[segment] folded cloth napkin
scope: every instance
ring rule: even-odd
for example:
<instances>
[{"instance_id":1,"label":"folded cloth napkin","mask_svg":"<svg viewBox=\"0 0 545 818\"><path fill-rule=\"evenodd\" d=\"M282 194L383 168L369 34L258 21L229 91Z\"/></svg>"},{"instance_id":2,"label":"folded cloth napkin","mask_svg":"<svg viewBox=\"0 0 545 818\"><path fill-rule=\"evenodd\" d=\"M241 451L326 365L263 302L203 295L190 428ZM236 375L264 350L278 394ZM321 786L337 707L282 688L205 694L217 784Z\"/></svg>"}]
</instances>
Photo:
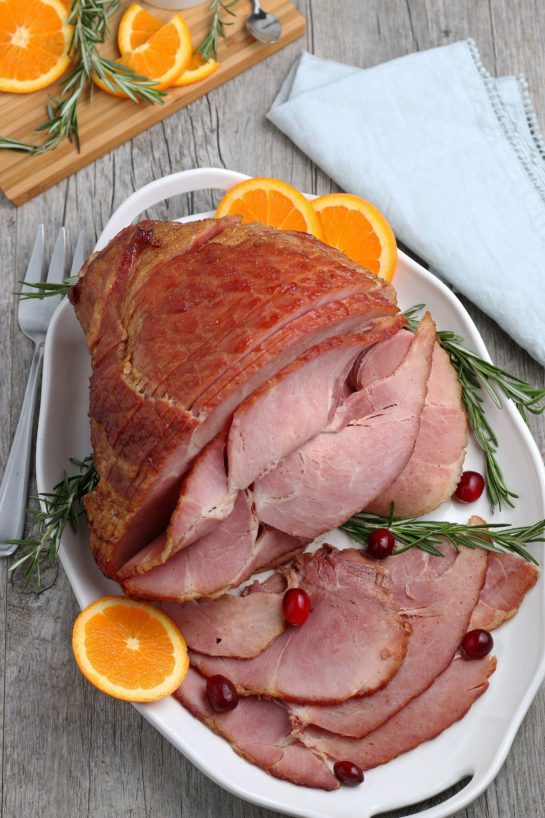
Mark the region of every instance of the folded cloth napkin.
<instances>
[{"instance_id":1,"label":"folded cloth napkin","mask_svg":"<svg viewBox=\"0 0 545 818\"><path fill-rule=\"evenodd\" d=\"M428 262L432 269L486 312L538 361L545 365L545 149L522 77L492 78L483 67L473 40L412 54L365 70L303 54L288 76L267 117L342 188L371 200L384 212L400 240Z\"/></svg>"}]
</instances>

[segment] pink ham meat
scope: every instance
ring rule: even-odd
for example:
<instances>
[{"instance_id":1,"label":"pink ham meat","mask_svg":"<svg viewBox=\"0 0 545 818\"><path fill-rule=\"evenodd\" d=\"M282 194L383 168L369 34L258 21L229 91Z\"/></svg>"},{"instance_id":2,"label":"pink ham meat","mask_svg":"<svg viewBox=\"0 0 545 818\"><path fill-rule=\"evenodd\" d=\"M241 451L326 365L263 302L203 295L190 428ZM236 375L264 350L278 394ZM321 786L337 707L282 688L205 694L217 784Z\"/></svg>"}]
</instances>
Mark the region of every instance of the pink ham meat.
<instances>
[{"instance_id":1,"label":"pink ham meat","mask_svg":"<svg viewBox=\"0 0 545 818\"><path fill-rule=\"evenodd\" d=\"M151 544L138 552L132 562L133 573L143 573L160 564L164 563L171 555L208 534L223 520L231 514L237 497L238 491L229 492L225 464L225 454L226 434L222 433L209 443L197 458L182 484L177 505L168 525L166 538L158 538Z\"/></svg>"},{"instance_id":2,"label":"pink ham meat","mask_svg":"<svg viewBox=\"0 0 545 818\"><path fill-rule=\"evenodd\" d=\"M321 754L307 748L290 735L290 724L286 711L279 704L254 697L240 700L238 706L232 711L220 714L214 712L207 701L205 679L190 667L184 682L174 695L187 710L217 733L227 739L238 754L277 778L283 779L298 785L330 790L339 788L339 783Z\"/></svg>"},{"instance_id":3,"label":"pink ham meat","mask_svg":"<svg viewBox=\"0 0 545 818\"><path fill-rule=\"evenodd\" d=\"M295 561L298 583L311 597L312 611L305 623L297 628L290 628L274 640L269 647L253 659L238 659L191 654L192 664L206 676L221 674L228 677L243 695L259 694L299 702L333 703L370 693L382 687L397 671L405 655L407 647L407 632L394 604L392 584L385 570L352 548L342 551L329 547L325 547L314 554L300 554Z\"/></svg>"},{"instance_id":4,"label":"pink ham meat","mask_svg":"<svg viewBox=\"0 0 545 818\"><path fill-rule=\"evenodd\" d=\"M495 656L480 660L466 661L456 657L445 670L424 693L414 699L383 725L363 738L357 739L335 735L315 727L309 727L298 736L308 748L325 754L336 760L349 759L365 770L383 764L437 736L465 715L472 705L488 688L488 679L497 666Z\"/></svg>"},{"instance_id":5,"label":"pink ham meat","mask_svg":"<svg viewBox=\"0 0 545 818\"><path fill-rule=\"evenodd\" d=\"M258 522L252 509L251 496L248 492L240 492L232 513L209 534L175 554L166 562L144 573L134 572L138 555L118 572L118 579L129 596L154 600L168 600L184 602L203 596L218 596L230 588L237 586L257 571L272 567L288 559L303 548L308 541L293 537L266 527L258 527Z\"/></svg>"},{"instance_id":6,"label":"pink ham meat","mask_svg":"<svg viewBox=\"0 0 545 818\"><path fill-rule=\"evenodd\" d=\"M515 615L529 589L533 587L539 576L539 571L536 566L517 555L504 553L498 554L490 552L488 556L488 568L485 582L478 604L473 613L469 628L482 628L489 631L495 629Z\"/></svg>"},{"instance_id":7,"label":"pink ham meat","mask_svg":"<svg viewBox=\"0 0 545 818\"><path fill-rule=\"evenodd\" d=\"M309 439L321 432L331 419L339 403L344 383L355 359L370 342L369 334L330 339L309 351L253 393L235 412L230 428L228 442L229 485L231 489L245 489L277 465L279 461Z\"/></svg>"},{"instance_id":8,"label":"pink ham meat","mask_svg":"<svg viewBox=\"0 0 545 818\"><path fill-rule=\"evenodd\" d=\"M385 337L405 322L398 312L391 287L348 260L338 252L301 233L281 232L258 225L241 225L233 217L221 221L209 220L188 224L144 222L123 231L85 265L70 297L86 334L93 365L91 384L91 427L94 455L101 482L86 499L93 551L102 570L111 576L134 554L163 531L176 504L182 478L194 457L228 424L235 409L253 391L310 348L334 336L382 328Z\"/></svg>"},{"instance_id":9,"label":"pink ham meat","mask_svg":"<svg viewBox=\"0 0 545 818\"><path fill-rule=\"evenodd\" d=\"M431 685L436 677L445 670L458 650L484 582L487 568L487 555L485 550L462 548L458 555L453 547L444 546L446 557L433 556L414 549L382 561L393 579L395 601L411 629L407 653L401 668L385 687L371 696L328 707L290 706L292 722L297 731L307 724L312 724L338 734L361 738L385 722Z\"/></svg>"},{"instance_id":10,"label":"pink ham meat","mask_svg":"<svg viewBox=\"0 0 545 818\"><path fill-rule=\"evenodd\" d=\"M461 387L456 373L445 350L436 342L434 348L427 394L420 422L420 426L413 453L397 480L369 505L367 510L378 515L387 515L392 501L397 516L420 516L430 511L451 497L460 479L467 440L467 419L461 396ZM410 334L404 330L399 334L406 335Z\"/></svg>"},{"instance_id":11,"label":"pink ham meat","mask_svg":"<svg viewBox=\"0 0 545 818\"><path fill-rule=\"evenodd\" d=\"M339 410L345 418L352 410L347 405L357 406L355 417L338 432L326 432L318 435L280 462L277 468L255 484L253 492L259 519L274 527L300 536L313 537L341 524L358 511L366 507L396 479L409 460L415 444L426 393L436 335L433 321L426 315L401 363L391 375L374 381L351 395Z\"/></svg>"},{"instance_id":12,"label":"pink ham meat","mask_svg":"<svg viewBox=\"0 0 545 818\"><path fill-rule=\"evenodd\" d=\"M251 658L258 655L278 636L285 630L286 624L282 611L283 593L258 592L254 589L251 593L241 596L227 594L217 599L204 599L183 604L173 603L164 603L163 608L172 617L182 634L189 648L204 654L214 656L234 656L240 658Z\"/></svg>"}]
</instances>

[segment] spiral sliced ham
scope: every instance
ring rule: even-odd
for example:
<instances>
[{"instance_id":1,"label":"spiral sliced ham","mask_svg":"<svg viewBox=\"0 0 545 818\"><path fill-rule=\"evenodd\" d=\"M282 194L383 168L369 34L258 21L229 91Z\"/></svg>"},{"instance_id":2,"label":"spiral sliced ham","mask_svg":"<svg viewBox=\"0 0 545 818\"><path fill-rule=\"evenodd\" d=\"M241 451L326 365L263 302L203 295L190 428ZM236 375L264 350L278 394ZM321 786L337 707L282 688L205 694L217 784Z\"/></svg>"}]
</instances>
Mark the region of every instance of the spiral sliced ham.
<instances>
[{"instance_id":1,"label":"spiral sliced ham","mask_svg":"<svg viewBox=\"0 0 545 818\"><path fill-rule=\"evenodd\" d=\"M278 704L253 697L240 700L238 706L230 712L215 713L208 703L205 692L206 680L194 669L190 668L184 682L174 695L192 714L229 741L237 753L276 777L299 785L335 791L340 785L327 763L323 755L305 747L290 734L290 723L285 709Z\"/></svg>"},{"instance_id":2,"label":"spiral sliced ham","mask_svg":"<svg viewBox=\"0 0 545 818\"><path fill-rule=\"evenodd\" d=\"M301 626L289 629L275 639L269 647L253 659L238 659L191 654L191 663L206 676L221 674L230 679L243 695L263 695L300 702L333 703L370 693L382 687L398 670L407 650L407 633L394 603L392 583L384 569L354 549L341 551L327 546L313 554L300 554L295 561L298 583L309 595L312 606L311 614Z\"/></svg>"},{"instance_id":3,"label":"spiral sliced ham","mask_svg":"<svg viewBox=\"0 0 545 818\"><path fill-rule=\"evenodd\" d=\"M363 737L381 725L432 684L435 679L450 663L458 649L480 595L487 569L487 553L483 550L463 548L457 555L454 547L444 546L445 557L433 556L415 549L384 560L382 564L389 572L394 584L394 599L411 630L407 653L400 669L385 687L371 696L347 701L331 707L293 706L289 709L296 730L307 724L313 724L335 733L355 737Z\"/></svg>"},{"instance_id":4,"label":"spiral sliced ham","mask_svg":"<svg viewBox=\"0 0 545 818\"><path fill-rule=\"evenodd\" d=\"M203 447L227 426L240 403L299 356L329 338L370 331L375 342L405 324L395 305L391 287L332 249L303 234L283 232L257 225L242 225L230 218L184 224L146 221L122 231L107 247L89 260L70 296L86 334L94 368L91 383L91 428L95 462L101 480L86 500L92 545L98 563L105 573L111 576L138 551L163 532L176 505L183 476Z\"/></svg>"},{"instance_id":5,"label":"spiral sliced ham","mask_svg":"<svg viewBox=\"0 0 545 818\"><path fill-rule=\"evenodd\" d=\"M535 584L539 576L538 568L517 555L504 553L500 554L489 553L488 560L488 567L485 583L480 596L479 602L474 611L471 619L470 628L482 628L490 631L498 627L516 614L526 594Z\"/></svg>"}]
</instances>

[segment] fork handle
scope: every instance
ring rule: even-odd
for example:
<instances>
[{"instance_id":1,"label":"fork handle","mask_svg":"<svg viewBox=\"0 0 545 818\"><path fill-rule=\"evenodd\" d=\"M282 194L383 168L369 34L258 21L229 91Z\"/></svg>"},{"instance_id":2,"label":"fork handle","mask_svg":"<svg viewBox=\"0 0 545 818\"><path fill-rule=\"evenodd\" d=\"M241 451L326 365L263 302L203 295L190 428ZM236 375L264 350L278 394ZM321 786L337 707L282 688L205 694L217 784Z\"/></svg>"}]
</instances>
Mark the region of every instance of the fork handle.
<instances>
[{"instance_id":1,"label":"fork handle","mask_svg":"<svg viewBox=\"0 0 545 818\"><path fill-rule=\"evenodd\" d=\"M43 343L36 344L31 365L24 399L13 442L0 487L0 556L8 556L16 550L17 544L7 544L5 540L20 539L23 533L25 520L32 438L32 426L37 389L43 357Z\"/></svg>"}]
</instances>

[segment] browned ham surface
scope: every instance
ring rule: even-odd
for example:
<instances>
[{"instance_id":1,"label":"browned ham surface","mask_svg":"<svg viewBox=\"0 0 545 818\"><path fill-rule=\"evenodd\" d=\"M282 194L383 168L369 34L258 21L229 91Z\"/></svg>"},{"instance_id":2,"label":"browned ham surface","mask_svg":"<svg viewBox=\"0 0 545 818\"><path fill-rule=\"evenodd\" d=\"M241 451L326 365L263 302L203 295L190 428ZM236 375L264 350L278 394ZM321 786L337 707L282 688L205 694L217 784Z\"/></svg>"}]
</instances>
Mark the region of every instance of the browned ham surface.
<instances>
[{"instance_id":1,"label":"browned ham surface","mask_svg":"<svg viewBox=\"0 0 545 818\"><path fill-rule=\"evenodd\" d=\"M534 586L539 576L538 568L517 555L504 553L500 554L489 553L488 560L488 568L485 582L478 604L473 613L470 624L470 628L482 628L489 631L495 629L515 615L524 598L525 594Z\"/></svg>"},{"instance_id":2,"label":"browned ham surface","mask_svg":"<svg viewBox=\"0 0 545 818\"><path fill-rule=\"evenodd\" d=\"M277 468L255 484L254 494L259 519L276 528L301 536L313 537L339 525L355 513L365 507L398 477L410 458L417 436L429 378L433 348L436 336L434 323L427 315L421 323L412 343L399 366L390 375L372 381L349 397L346 403L355 407L352 420L338 432L323 432L281 461ZM343 406L338 410L345 418L352 410Z\"/></svg>"},{"instance_id":3,"label":"browned ham surface","mask_svg":"<svg viewBox=\"0 0 545 818\"><path fill-rule=\"evenodd\" d=\"M227 594L217 599L203 599L183 604L175 603L164 603L163 608L174 620L190 649L211 656L233 656L239 658L251 658L258 655L278 636L285 630L286 624L282 611L282 593L261 592L254 588L252 593L241 596Z\"/></svg>"},{"instance_id":4,"label":"browned ham surface","mask_svg":"<svg viewBox=\"0 0 545 818\"><path fill-rule=\"evenodd\" d=\"M187 677L174 695L192 714L229 741L236 752L252 763L256 764L274 776L304 786L333 790L339 788L339 783L327 763L323 755L305 747L290 734L290 723L285 709L279 704L252 697L240 700L238 706L230 712L215 713L209 705L205 692L206 680L190 667Z\"/></svg>"},{"instance_id":5,"label":"browned ham surface","mask_svg":"<svg viewBox=\"0 0 545 818\"><path fill-rule=\"evenodd\" d=\"M457 657L424 693L415 698L382 726L360 739L339 736L315 727L309 727L298 735L307 747L322 752L336 760L349 759L365 770L383 764L437 736L465 715L473 703L488 687L488 679L497 666L495 656L479 660L466 661Z\"/></svg>"},{"instance_id":6,"label":"browned ham surface","mask_svg":"<svg viewBox=\"0 0 545 818\"><path fill-rule=\"evenodd\" d=\"M414 449L407 464L397 479L378 497L373 500L366 510L379 515L387 515L392 501L397 516L420 516L432 510L452 496L460 479L467 440L467 418L461 395L461 387L455 371L445 350L436 342L434 348L427 393ZM402 331L401 335L408 335L407 331Z\"/></svg>"},{"instance_id":7,"label":"browned ham surface","mask_svg":"<svg viewBox=\"0 0 545 818\"><path fill-rule=\"evenodd\" d=\"M243 695L261 694L292 701L330 703L343 701L353 696L368 694L382 687L397 671L407 651L407 633L394 603L392 583L386 571L379 565L363 556L361 552L351 549L339 551L330 547L325 547L314 554L301 554L295 560L298 583L310 596L313 611L300 627L290 627L274 640L270 646L253 659L238 659L191 654L192 664L207 677L220 673L230 679Z\"/></svg>"},{"instance_id":8,"label":"browned ham surface","mask_svg":"<svg viewBox=\"0 0 545 818\"><path fill-rule=\"evenodd\" d=\"M416 696L422 693L449 664L458 650L483 586L487 569L487 552L477 549L463 548L457 556L454 547L445 546L446 557L433 556L416 549L385 559L382 564L389 572L393 580L395 601L411 629L407 653L400 669L386 686L371 696L349 700L341 704L327 707L297 705L290 707L292 722L297 730L307 724L313 724L335 733L355 737L363 737L384 723Z\"/></svg>"},{"instance_id":9,"label":"browned ham surface","mask_svg":"<svg viewBox=\"0 0 545 818\"><path fill-rule=\"evenodd\" d=\"M230 422L233 412L250 394L308 350L332 337L370 331L374 342L391 334L405 323L396 308L392 288L345 258L342 254L301 233L281 232L258 225L242 225L232 218L191 223L143 222L122 232L88 262L70 296L87 336L93 367L91 383L91 428L95 462L101 482L86 500L93 550L101 568L110 576L163 531L177 503L181 480L194 457Z\"/></svg>"}]
</instances>

